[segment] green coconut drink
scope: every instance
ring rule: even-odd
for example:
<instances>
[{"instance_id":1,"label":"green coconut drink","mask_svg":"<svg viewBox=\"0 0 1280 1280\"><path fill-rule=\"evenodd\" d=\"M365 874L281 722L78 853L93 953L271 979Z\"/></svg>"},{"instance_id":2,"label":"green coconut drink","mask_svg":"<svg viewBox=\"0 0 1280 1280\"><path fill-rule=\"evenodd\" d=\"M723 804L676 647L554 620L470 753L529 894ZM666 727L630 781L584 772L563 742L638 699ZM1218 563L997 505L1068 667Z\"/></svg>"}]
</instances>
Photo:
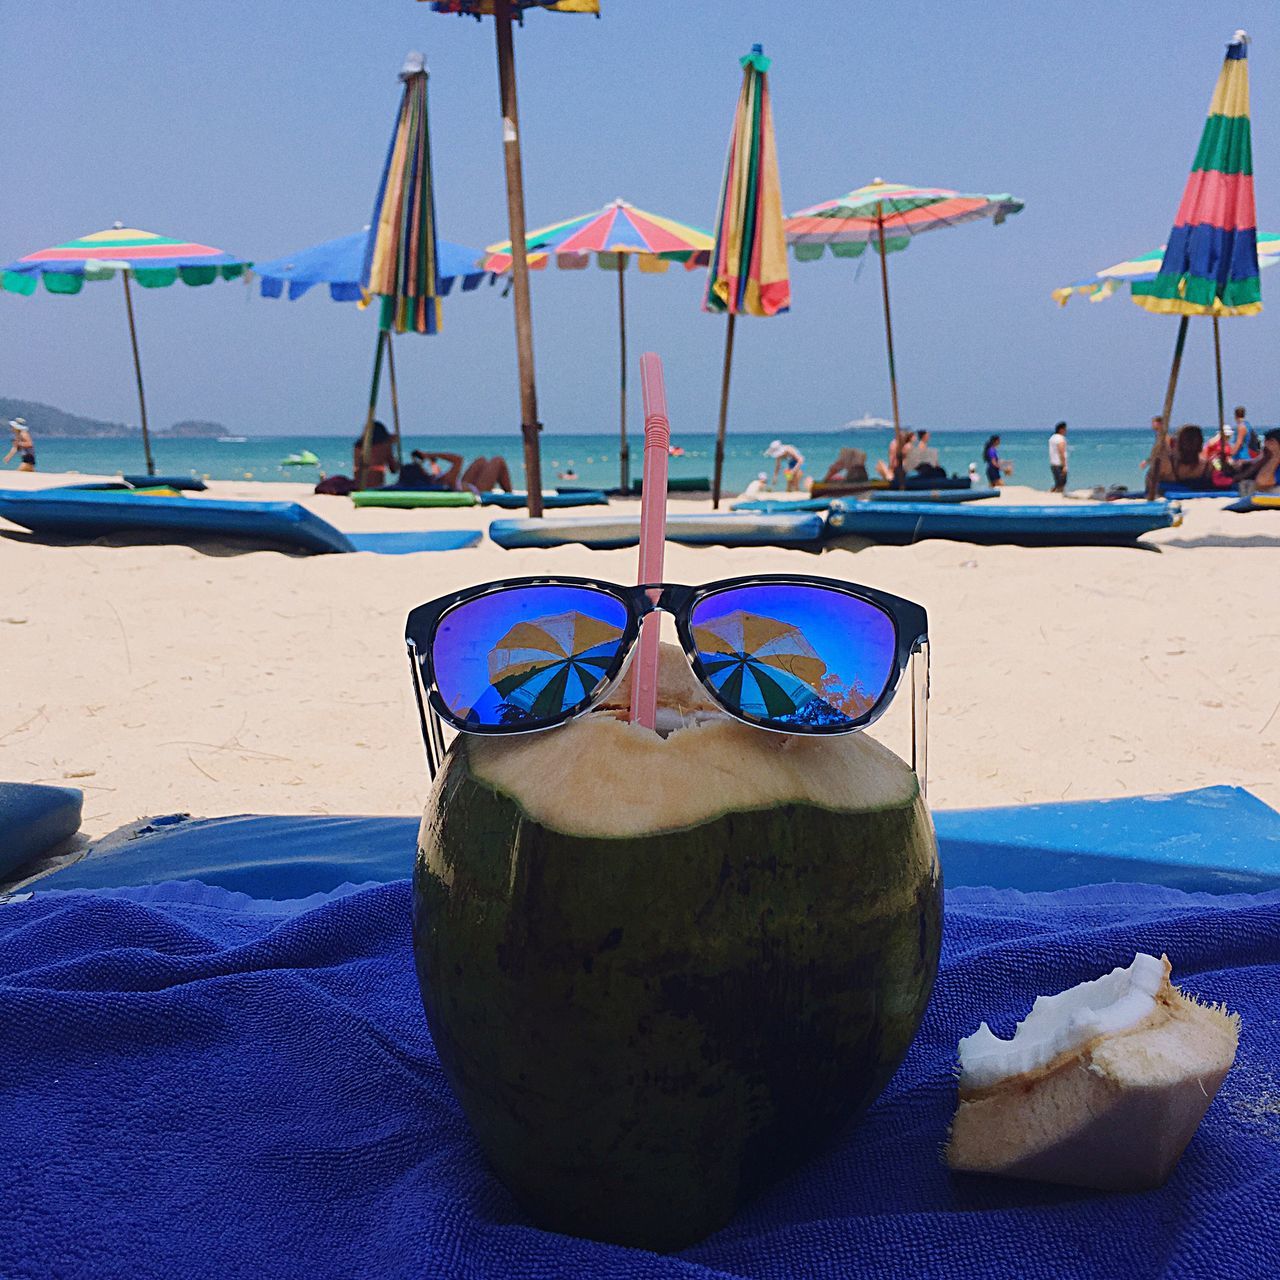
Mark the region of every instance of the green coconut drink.
<instances>
[{"instance_id":1,"label":"green coconut drink","mask_svg":"<svg viewBox=\"0 0 1280 1280\"><path fill-rule=\"evenodd\" d=\"M876 1098L904 1056L924 1013L938 961L942 907L935 838L914 772L866 734L829 737L775 735L714 713L677 650L664 650L660 702L687 726L663 736L622 719L625 686L608 706L549 733L503 738L457 737L423 815L415 877L414 947L424 1004L441 1062L491 1166L533 1219L553 1230L659 1250L683 1247L725 1224L740 1205L822 1148Z\"/></svg>"}]
</instances>

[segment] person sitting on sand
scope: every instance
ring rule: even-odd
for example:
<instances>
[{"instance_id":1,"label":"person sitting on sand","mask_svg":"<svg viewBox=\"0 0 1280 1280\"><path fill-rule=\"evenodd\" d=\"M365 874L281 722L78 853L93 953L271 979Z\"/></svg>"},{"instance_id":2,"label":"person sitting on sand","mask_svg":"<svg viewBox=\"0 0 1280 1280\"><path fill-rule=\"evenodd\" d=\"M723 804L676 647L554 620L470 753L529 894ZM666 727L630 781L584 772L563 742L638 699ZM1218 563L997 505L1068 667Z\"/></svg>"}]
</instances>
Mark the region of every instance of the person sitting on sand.
<instances>
[{"instance_id":1,"label":"person sitting on sand","mask_svg":"<svg viewBox=\"0 0 1280 1280\"><path fill-rule=\"evenodd\" d=\"M1265 433L1261 441L1261 451L1259 457L1236 471L1237 479L1252 480L1257 492L1271 493L1276 491L1280 484L1278 477L1280 470L1280 428L1273 428Z\"/></svg>"},{"instance_id":2,"label":"person sitting on sand","mask_svg":"<svg viewBox=\"0 0 1280 1280\"><path fill-rule=\"evenodd\" d=\"M876 468L877 475L882 479L893 481L900 466L905 470L905 462L910 453L915 441L915 431L902 431L901 436L901 452L899 448L899 443L897 435L889 441L887 461L877 459Z\"/></svg>"},{"instance_id":3,"label":"person sitting on sand","mask_svg":"<svg viewBox=\"0 0 1280 1280\"><path fill-rule=\"evenodd\" d=\"M375 421L372 426L367 465L365 460L364 433L355 439L353 450L353 472L357 489L375 489L383 487L386 481L387 472L396 473L400 467L395 455L394 443L399 438L391 433L381 421Z\"/></svg>"},{"instance_id":4,"label":"person sitting on sand","mask_svg":"<svg viewBox=\"0 0 1280 1280\"><path fill-rule=\"evenodd\" d=\"M22 472L34 472L36 468L35 452L33 439L23 417L16 417L9 424L13 437L10 449L3 458L3 463L8 463L16 454L20 459L18 470Z\"/></svg>"},{"instance_id":5,"label":"person sitting on sand","mask_svg":"<svg viewBox=\"0 0 1280 1280\"><path fill-rule=\"evenodd\" d=\"M1177 432L1171 452L1158 460L1156 476L1159 484L1175 484L1186 488L1201 489L1211 488L1213 473L1210 463L1203 457L1204 441L1202 428L1194 424L1184 424Z\"/></svg>"},{"instance_id":6,"label":"person sitting on sand","mask_svg":"<svg viewBox=\"0 0 1280 1280\"><path fill-rule=\"evenodd\" d=\"M945 478L947 472L940 466L938 449L930 444L930 432L926 429L918 431L913 447L906 452L905 469L908 474L927 479L936 479Z\"/></svg>"},{"instance_id":7,"label":"person sitting on sand","mask_svg":"<svg viewBox=\"0 0 1280 1280\"><path fill-rule=\"evenodd\" d=\"M765 452L765 456L772 458L774 462L773 483L776 485L780 472L784 476L786 492L795 492L800 489L803 478L804 457L795 447L778 440L773 440Z\"/></svg>"},{"instance_id":8,"label":"person sitting on sand","mask_svg":"<svg viewBox=\"0 0 1280 1280\"><path fill-rule=\"evenodd\" d=\"M746 487L740 496L745 499L756 499L770 492L768 474L761 471Z\"/></svg>"},{"instance_id":9,"label":"person sitting on sand","mask_svg":"<svg viewBox=\"0 0 1280 1280\"><path fill-rule=\"evenodd\" d=\"M463 472L457 487L461 490L469 490L476 493L489 492L496 488L508 493L512 492L512 482L507 462L499 454L491 458L478 457Z\"/></svg>"},{"instance_id":10,"label":"person sitting on sand","mask_svg":"<svg viewBox=\"0 0 1280 1280\"><path fill-rule=\"evenodd\" d=\"M839 483L841 484L865 482L869 479L866 463L867 457L865 451L851 447L843 447L823 478L823 484Z\"/></svg>"},{"instance_id":11,"label":"person sitting on sand","mask_svg":"<svg viewBox=\"0 0 1280 1280\"><path fill-rule=\"evenodd\" d=\"M1205 445L1201 455L1204 461L1209 464L1211 482L1214 487L1225 488L1234 485L1236 479L1233 446L1230 436L1221 431L1215 431Z\"/></svg>"},{"instance_id":12,"label":"person sitting on sand","mask_svg":"<svg viewBox=\"0 0 1280 1280\"><path fill-rule=\"evenodd\" d=\"M446 452L415 450L411 454L411 461L402 468L395 488L422 491L456 491L464 460L461 455ZM448 470L442 470L441 461L448 463Z\"/></svg>"}]
</instances>

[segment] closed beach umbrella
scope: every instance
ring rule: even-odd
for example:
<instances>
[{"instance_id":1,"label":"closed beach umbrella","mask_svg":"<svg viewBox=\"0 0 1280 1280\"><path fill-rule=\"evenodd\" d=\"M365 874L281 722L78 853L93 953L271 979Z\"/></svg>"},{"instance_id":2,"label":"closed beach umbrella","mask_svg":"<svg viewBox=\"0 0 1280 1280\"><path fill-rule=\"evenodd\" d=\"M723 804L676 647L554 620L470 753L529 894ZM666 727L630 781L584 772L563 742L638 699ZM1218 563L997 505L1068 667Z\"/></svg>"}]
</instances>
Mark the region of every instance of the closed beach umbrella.
<instances>
[{"instance_id":1,"label":"closed beach umbrella","mask_svg":"<svg viewBox=\"0 0 1280 1280\"><path fill-rule=\"evenodd\" d=\"M359 468L354 482L361 488L371 459L371 441L384 352L389 348L391 331L430 334L437 332L442 322L427 103L427 69L421 53L409 53L399 75L405 87L375 201L360 279L361 287L380 305L379 331Z\"/></svg>"},{"instance_id":2,"label":"closed beach umbrella","mask_svg":"<svg viewBox=\"0 0 1280 1280\"><path fill-rule=\"evenodd\" d=\"M144 288L164 288L180 280L191 287L209 284L218 278L231 279L241 276L251 264L219 249L123 226L117 222L113 227L29 255L2 268L0 287L10 292L30 296L42 279L49 293L78 294L86 281L108 280L118 273L121 277L135 369L143 443L148 475L155 475L130 283L131 278Z\"/></svg>"},{"instance_id":3,"label":"closed beach umbrella","mask_svg":"<svg viewBox=\"0 0 1280 1280\"><path fill-rule=\"evenodd\" d=\"M728 313L712 491L714 508L720 502L735 322L737 315L770 316L789 311L790 290L775 140L767 73L771 63L758 43L741 61L743 77L729 144L715 224L716 235L703 306L709 312Z\"/></svg>"},{"instance_id":4,"label":"closed beach umbrella","mask_svg":"<svg viewBox=\"0 0 1280 1280\"><path fill-rule=\"evenodd\" d=\"M1237 30L1232 37L1210 102L1209 113L1158 272L1153 279L1132 285L1133 301L1154 314L1177 314L1180 319L1165 401L1163 426L1153 447L1148 477L1148 494L1153 497L1158 485L1156 462L1164 443L1190 316L1212 316L1218 387L1219 429L1224 451L1226 446L1218 318L1256 314L1262 310L1253 182L1247 60L1248 34Z\"/></svg>"},{"instance_id":5,"label":"closed beach umbrella","mask_svg":"<svg viewBox=\"0 0 1280 1280\"><path fill-rule=\"evenodd\" d=\"M253 273L259 280L262 297L297 300L319 285L326 286L333 301L364 303L370 298L362 283L372 229L366 227L363 231L333 240L263 263L255 263ZM458 281L463 292L473 291L486 279L493 281L497 278L476 265L481 255L480 250L443 240L437 240L437 279L440 297L447 296ZM379 328L378 344L385 347L396 435L401 436L393 348L390 331Z\"/></svg>"},{"instance_id":6,"label":"closed beach umbrella","mask_svg":"<svg viewBox=\"0 0 1280 1280\"><path fill-rule=\"evenodd\" d=\"M625 493L630 487L626 397L626 326L624 273L629 260L634 257L642 273L664 273L672 261L682 262L688 271L708 263L713 240L705 231L641 209L619 198L600 209L532 231L526 237L526 259L529 270L543 269L552 258L560 269L585 269L594 253L599 267L616 272L618 293L620 372L620 484ZM488 247L483 266L494 272L509 272L514 264L509 240Z\"/></svg>"},{"instance_id":7,"label":"closed beach umbrella","mask_svg":"<svg viewBox=\"0 0 1280 1280\"><path fill-rule=\"evenodd\" d=\"M793 214L786 222L787 239L798 261L819 259L828 248L835 257L859 257L871 244L880 255L883 304L898 470L902 469L901 428L888 287L887 254L906 249L917 234L989 218L997 226L1025 205L1010 195L967 194L945 189L910 187L877 179L870 184Z\"/></svg>"},{"instance_id":8,"label":"closed beach umbrella","mask_svg":"<svg viewBox=\"0 0 1280 1280\"><path fill-rule=\"evenodd\" d=\"M492 16L495 25L508 211L508 234L514 247L512 270L522 433L529 516L542 516L540 447L532 337L532 323L525 248L526 230L519 131L519 121L512 27L515 20L522 20L525 9L540 8L558 12L599 15L599 0L429 0L434 11L476 17Z\"/></svg>"}]
</instances>

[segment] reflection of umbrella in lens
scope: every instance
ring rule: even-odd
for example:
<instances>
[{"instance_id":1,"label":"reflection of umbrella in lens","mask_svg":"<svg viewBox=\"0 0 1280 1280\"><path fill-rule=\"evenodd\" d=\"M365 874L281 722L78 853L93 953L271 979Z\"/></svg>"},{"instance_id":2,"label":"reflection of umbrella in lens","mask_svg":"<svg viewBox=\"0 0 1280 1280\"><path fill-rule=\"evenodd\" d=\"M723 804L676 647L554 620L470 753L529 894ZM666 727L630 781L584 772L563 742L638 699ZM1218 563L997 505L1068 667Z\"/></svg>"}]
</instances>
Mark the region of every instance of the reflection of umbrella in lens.
<instances>
[{"instance_id":1,"label":"reflection of umbrella in lens","mask_svg":"<svg viewBox=\"0 0 1280 1280\"><path fill-rule=\"evenodd\" d=\"M510 629L491 650L488 663L490 684L508 706L535 718L550 718L587 698L616 656L622 632L617 626L577 611L572 611L519 623Z\"/></svg>"},{"instance_id":2,"label":"reflection of umbrella in lens","mask_svg":"<svg viewBox=\"0 0 1280 1280\"><path fill-rule=\"evenodd\" d=\"M695 626L693 634L704 670L722 697L748 714L772 720L792 716L816 699L822 700L822 684L828 668L796 626L765 616L738 610Z\"/></svg>"}]
</instances>

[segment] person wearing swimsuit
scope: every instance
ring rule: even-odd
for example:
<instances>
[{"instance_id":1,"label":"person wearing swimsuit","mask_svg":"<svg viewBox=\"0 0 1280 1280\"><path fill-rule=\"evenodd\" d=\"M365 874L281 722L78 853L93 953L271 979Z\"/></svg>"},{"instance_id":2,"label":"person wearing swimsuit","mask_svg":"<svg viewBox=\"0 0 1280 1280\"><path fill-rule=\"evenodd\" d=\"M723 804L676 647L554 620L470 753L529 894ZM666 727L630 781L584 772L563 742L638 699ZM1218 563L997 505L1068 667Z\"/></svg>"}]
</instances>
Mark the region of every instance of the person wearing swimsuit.
<instances>
[{"instance_id":1,"label":"person wearing swimsuit","mask_svg":"<svg viewBox=\"0 0 1280 1280\"><path fill-rule=\"evenodd\" d=\"M25 423L25 419L18 417L9 423L13 438L11 446L3 460L5 464L17 454L20 458L19 471L34 472L36 468L36 460L33 439Z\"/></svg>"}]
</instances>

